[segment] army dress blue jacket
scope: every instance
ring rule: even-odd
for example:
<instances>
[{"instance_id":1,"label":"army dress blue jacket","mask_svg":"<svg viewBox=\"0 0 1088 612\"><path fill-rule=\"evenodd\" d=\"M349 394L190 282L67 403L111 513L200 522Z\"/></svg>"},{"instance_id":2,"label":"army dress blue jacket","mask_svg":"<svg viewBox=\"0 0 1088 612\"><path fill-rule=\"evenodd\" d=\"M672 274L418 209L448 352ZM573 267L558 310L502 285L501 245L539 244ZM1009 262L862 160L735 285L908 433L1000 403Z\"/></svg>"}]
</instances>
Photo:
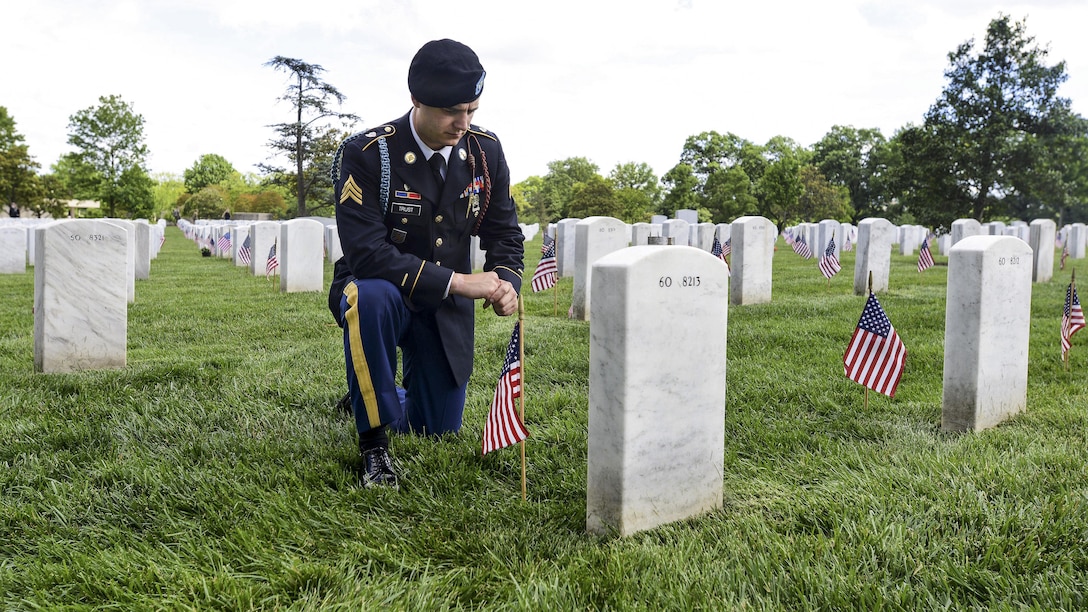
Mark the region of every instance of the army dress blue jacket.
<instances>
[{"instance_id":1,"label":"army dress blue jacket","mask_svg":"<svg viewBox=\"0 0 1088 612\"><path fill-rule=\"evenodd\" d=\"M455 379L463 384L472 372L474 332L473 299L446 294L453 272L471 273L471 235L478 235L485 254L484 271L493 271L520 293L523 264L523 235L517 220L515 204L509 193L509 171L499 139L492 133L473 125L450 153L445 182L441 187L412 135L409 113L390 123L357 134L344 141L334 160L333 177L335 188L337 226L344 255L336 264L329 305L335 301L334 315L339 319L338 306L345 285L352 279L380 278L395 284L411 310L433 312L446 356Z\"/></svg>"}]
</instances>

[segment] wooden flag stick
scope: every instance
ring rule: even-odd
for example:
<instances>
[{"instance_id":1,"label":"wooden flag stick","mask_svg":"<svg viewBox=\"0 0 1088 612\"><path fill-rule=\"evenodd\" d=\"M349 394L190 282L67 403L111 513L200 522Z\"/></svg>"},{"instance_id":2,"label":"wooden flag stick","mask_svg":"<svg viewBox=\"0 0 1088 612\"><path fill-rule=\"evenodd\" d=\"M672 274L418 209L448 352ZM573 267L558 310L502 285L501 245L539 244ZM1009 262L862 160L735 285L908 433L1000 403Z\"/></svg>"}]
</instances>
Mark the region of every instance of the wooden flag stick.
<instances>
[{"instance_id":1,"label":"wooden flag stick","mask_svg":"<svg viewBox=\"0 0 1088 612\"><path fill-rule=\"evenodd\" d=\"M873 287L873 274L870 268L868 275L868 284L869 294L872 295ZM868 406L869 392L869 388L863 385L864 387L864 410L867 411Z\"/></svg>"},{"instance_id":2,"label":"wooden flag stick","mask_svg":"<svg viewBox=\"0 0 1088 612\"><path fill-rule=\"evenodd\" d=\"M519 361L521 369L521 392L519 396L519 417L524 424L525 416L524 399L526 387L525 386L525 376L526 366L524 358L524 341L525 337L524 314L524 304L519 294L518 301L519 354ZM520 440L521 466L521 486L523 501L527 501L526 460L526 452L525 439Z\"/></svg>"},{"instance_id":3,"label":"wooden flag stick","mask_svg":"<svg viewBox=\"0 0 1088 612\"><path fill-rule=\"evenodd\" d=\"M553 286L553 316L558 316L558 273L556 270L556 280Z\"/></svg>"}]
</instances>

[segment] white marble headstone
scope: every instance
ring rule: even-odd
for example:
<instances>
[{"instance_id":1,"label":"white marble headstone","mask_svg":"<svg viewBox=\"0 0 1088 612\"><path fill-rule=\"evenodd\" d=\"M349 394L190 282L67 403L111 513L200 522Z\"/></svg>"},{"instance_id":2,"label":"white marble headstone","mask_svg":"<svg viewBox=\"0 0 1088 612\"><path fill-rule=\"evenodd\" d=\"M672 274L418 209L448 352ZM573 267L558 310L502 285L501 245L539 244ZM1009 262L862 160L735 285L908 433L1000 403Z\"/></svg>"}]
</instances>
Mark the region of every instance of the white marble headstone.
<instances>
[{"instance_id":1,"label":"white marble headstone","mask_svg":"<svg viewBox=\"0 0 1088 612\"><path fill-rule=\"evenodd\" d=\"M250 225L242 224L237 226L232 230L231 251L231 258L235 266L242 267L247 267L251 264L252 250L252 239L250 239L250 262L244 261L240 255L246 240L249 236Z\"/></svg>"},{"instance_id":2,"label":"white marble headstone","mask_svg":"<svg viewBox=\"0 0 1088 612\"><path fill-rule=\"evenodd\" d=\"M626 535L721 508L723 500L728 275L724 263L703 250L681 246L636 246L603 256L594 266L592 292L598 296L591 305L587 498L587 530L593 533ZM652 333L667 319L668 333Z\"/></svg>"},{"instance_id":3,"label":"white marble headstone","mask_svg":"<svg viewBox=\"0 0 1088 612\"><path fill-rule=\"evenodd\" d=\"M1014 237L980 235L962 239L949 250L945 329L944 381L942 403L942 429L949 431L976 431L992 427L1026 408L1029 333L1031 321L1032 253L1028 244Z\"/></svg>"},{"instance_id":4,"label":"white marble headstone","mask_svg":"<svg viewBox=\"0 0 1088 612\"><path fill-rule=\"evenodd\" d=\"M280 228L279 258L280 286L281 292L289 293L325 290L324 273L324 226L321 222L311 219L293 219L282 224Z\"/></svg>"},{"instance_id":5,"label":"white marble headstone","mask_svg":"<svg viewBox=\"0 0 1088 612\"><path fill-rule=\"evenodd\" d=\"M1086 241L1088 237L1088 232L1084 223L1074 223L1070 225L1068 245L1069 255L1072 259L1080 259L1085 257Z\"/></svg>"},{"instance_id":6,"label":"white marble headstone","mask_svg":"<svg viewBox=\"0 0 1088 612\"><path fill-rule=\"evenodd\" d=\"M675 211L675 218L686 221L690 225L698 224L698 212L693 209L680 209Z\"/></svg>"},{"instance_id":7,"label":"white marble headstone","mask_svg":"<svg viewBox=\"0 0 1088 612\"><path fill-rule=\"evenodd\" d=\"M264 276L266 271L268 255L273 245L278 243L280 231L280 223L269 221L260 221L250 225L250 233L252 246L250 271L257 276ZM278 269L272 273L275 275L279 273Z\"/></svg>"},{"instance_id":8,"label":"white marble headstone","mask_svg":"<svg viewBox=\"0 0 1088 612\"><path fill-rule=\"evenodd\" d=\"M653 227L650 223L635 223L631 225L632 236L630 244L633 246L646 245L651 234Z\"/></svg>"},{"instance_id":9,"label":"white marble headstone","mask_svg":"<svg viewBox=\"0 0 1088 612\"><path fill-rule=\"evenodd\" d=\"M125 230L127 235L126 254L126 278L128 301L130 303L135 303L136 259L136 225L133 221L114 218L110 218L106 221L121 227Z\"/></svg>"},{"instance_id":10,"label":"white marble headstone","mask_svg":"<svg viewBox=\"0 0 1088 612\"><path fill-rule=\"evenodd\" d=\"M688 221L681 219L668 219L662 225L662 231L661 236L666 239L668 245L670 237L672 240L672 245L679 246L685 246L689 245L690 225Z\"/></svg>"},{"instance_id":11,"label":"white marble headstone","mask_svg":"<svg viewBox=\"0 0 1088 612\"><path fill-rule=\"evenodd\" d=\"M596 216L583 219L576 224L576 241L574 274L572 296L572 318L580 320L590 320L592 265L601 257L616 250L627 248L626 225L622 220L609 217Z\"/></svg>"},{"instance_id":12,"label":"white marble headstone","mask_svg":"<svg viewBox=\"0 0 1088 612\"><path fill-rule=\"evenodd\" d=\"M951 231L951 242L950 247L954 245L966 237L984 234L981 224L976 219L958 219L952 222Z\"/></svg>"},{"instance_id":13,"label":"white marble headstone","mask_svg":"<svg viewBox=\"0 0 1088 612\"><path fill-rule=\"evenodd\" d=\"M885 218L866 218L859 222L854 274L854 295L867 295L870 291L869 285L870 273L872 278L872 292L877 293L888 289L892 240L892 236L896 233L894 225Z\"/></svg>"},{"instance_id":14,"label":"white marble headstone","mask_svg":"<svg viewBox=\"0 0 1088 612\"><path fill-rule=\"evenodd\" d=\"M135 229L134 272L136 280L149 280L151 256L150 225L146 219L137 219L132 222Z\"/></svg>"},{"instance_id":15,"label":"white marble headstone","mask_svg":"<svg viewBox=\"0 0 1088 612\"><path fill-rule=\"evenodd\" d=\"M1049 282L1053 275L1056 228L1056 223L1050 219L1036 219L1029 224L1029 245L1033 253L1032 277L1034 282L1041 283Z\"/></svg>"},{"instance_id":16,"label":"white marble headstone","mask_svg":"<svg viewBox=\"0 0 1088 612\"><path fill-rule=\"evenodd\" d=\"M48 373L124 367L126 363L127 319L126 259L128 234L122 227L104 220L69 220L50 223L37 227L34 308L34 363L36 371Z\"/></svg>"},{"instance_id":17,"label":"white marble headstone","mask_svg":"<svg viewBox=\"0 0 1088 612\"><path fill-rule=\"evenodd\" d=\"M26 274L27 256L27 229L21 225L0 225L0 274Z\"/></svg>"},{"instance_id":18,"label":"white marble headstone","mask_svg":"<svg viewBox=\"0 0 1088 612\"><path fill-rule=\"evenodd\" d=\"M573 277L574 273L575 261L576 233L575 228L580 219L576 218L566 218L559 221L557 225L557 273L559 277Z\"/></svg>"},{"instance_id":19,"label":"white marble headstone","mask_svg":"<svg viewBox=\"0 0 1088 612\"><path fill-rule=\"evenodd\" d=\"M772 271L774 244L777 237L775 226L766 218L759 216L742 216L733 221L730 228L732 277L730 285L730 303L736 305L767 303L772 300Z\"/></svg>"}]
</instances>

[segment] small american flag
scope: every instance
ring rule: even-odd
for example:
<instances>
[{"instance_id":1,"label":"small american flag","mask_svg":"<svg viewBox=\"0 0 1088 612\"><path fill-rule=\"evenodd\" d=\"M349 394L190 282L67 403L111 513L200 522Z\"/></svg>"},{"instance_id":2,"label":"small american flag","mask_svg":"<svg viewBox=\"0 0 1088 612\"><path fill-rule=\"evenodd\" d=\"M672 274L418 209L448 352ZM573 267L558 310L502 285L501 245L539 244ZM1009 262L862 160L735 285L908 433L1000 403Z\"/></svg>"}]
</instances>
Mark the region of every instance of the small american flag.
<instances>
[{"instance_id":1,"label":"small american flag","mask_svg":"<svg viewBox=\"0 0 1088 612\"><path fill-rule=\"evenodd\" d=\"M1060 257L1060 262L1059 269L1063 271L1069 254L1068 248L1064 245Z\"/></svg>"},{"instance_id":2,"label":"small american flag","mask_svg":"<svg viewBox=\"0 0 1088 612\"><path fill-rule=\"evenodd\" d=\"M835 247L834 238L832 237L829 242L823 256L819 259L818 266L822 274L829 279L835 275L842 269L835 253Z\"/></svg>"},{"instance_id":3,"label":"small american flag","mask_svg":"<svg viewBox=\"0 0 1088 612\"><path fill-rule=\"evenodd\" d=\"M795 241L792 234L791 230L783 230L782 235L786 243L792 247Z\"/></svg>"},{"instance_id":4,"label":"small american flag","mask_svg":"<svg viewBox=\"0 0 1088 612\"><path fill-rule=\"evenodd\" d=\"M542 257L530 282L534 292L538 292L546 290L556 285L557 281L557 267L555 241L549 235L545 234L542 249Z\"/></svg>"},{"instance_id":5,"label":"small american flag","mask_svg":"<svg viewBox=\"0 0 1088 612\"><path fill-rule=\"evenodd\" d=\"M918 272L921 272L929 268L934 266L934 262L929 245L929 238L928 236L924 239L920 248L917 266Z\"/></svg>"},{"instance_id":6,"label":"small american flag","mask_svg":"<svg viewBox=\"0 0 1088 612\"><path fill-rule=\"evenodd\" d=\"M874 295L870 293L861 317L844 355L844 372L848 378L882 394L893 398L905 366L906 349Z\"/></svg>"},{"instance_id":7,"label":"small american flag","mask_svg":"<svg viewBox=\"0 0 1088 612\"><path fill-rule=\"evenodd\" d=\"M482 454L503 448L523 440L529 435L515 407L515 400L522 396L522 387L520 353L520 322L515 325L508 347L502 370L496 388L490 410L483 429Z\"/></svg>"},{"instance_id":8,"label":"small american flag","mask_svg":"<svg viewBox=\"0 0 1088 612\"><path fill-rule=\"evenodd\" d=\"M731 273L728 261L726 257L728 254L719 240L717 236L715 236L712 246L711 253L722 261L727 264L727 273ZM729 243L728 239L726 244Z\"/></svg>"},{"instance_id":9,"label":"small american flag","mask_svg":"<svg viewBox=\"0 0 1088 612\"><path fill-rule=\"evenodd\" d=\"M165 229L162 234L160 236L159 247L161 248L165 241Z\"/></svg>"},{"instance_id":10,"label":"small american flag","mask_svg":"<svg viewBox=\"0 0 1088 612\"><path fill-rule=\"evenodd\" d=\"M847 252L852 251L852 242L850 236L850 231L846 231L845 234L843 243L842 247L842 251Z\"/></svg>"},{"instance_id":11,"label":"small american flag","mask_svg":"<svg viewBox=\"0 0 1088 612\"><path fill-rule=\"evenodd\" d=\"M812 257L812 253L810 248L805 240L803 236L798 236L795 240L793 246L793 250L804 259L808 259Z\"/></svg>"},{"instance_id":12,"label":"small american flag","mask_svg":"<svg viewBox=\"0 0 1088 612\"><path fill-rule=\"evenodd\" d=\"M1086 325L1086 321L1081 307L1076 289L1071 282L1067 288L1067 292L1065 300L1061 328L1061 344L1062 358L1064 360L1071 346L1071 336Z\"/></svg>"},{"instance_id":13,"label":"small american flag","mask_svg":"<svg viewBox=\"0 0 1088 612\"><path fill-rule=\"evenodd\" d=\"M278 269L279 265L276 253L276 244L274 243L269 251L266 264L266 279L270 278L273 272Z\"/></svg>"},{"instance_id":14,"label":"small american flag","mask_svg":"<svg viewBox=\"0 0 1088 612\"><path fill-rule=\"evenodd\" d=\"M223 236L221 236L217 243L218 249L222 254L230 250L231 244L230 233L226 232Z\"/></svg>"},{"instance_id":15,"label":"small american flag","mask_svg":"<svg viewBox=\"0 0 1088 612\"><path fill-rule=\"evenodd\" d=\"M247 235L238 252L239 259L242 263L247 265L251 263L251 239L249 235Z\"/></svg>"}]
</instances>

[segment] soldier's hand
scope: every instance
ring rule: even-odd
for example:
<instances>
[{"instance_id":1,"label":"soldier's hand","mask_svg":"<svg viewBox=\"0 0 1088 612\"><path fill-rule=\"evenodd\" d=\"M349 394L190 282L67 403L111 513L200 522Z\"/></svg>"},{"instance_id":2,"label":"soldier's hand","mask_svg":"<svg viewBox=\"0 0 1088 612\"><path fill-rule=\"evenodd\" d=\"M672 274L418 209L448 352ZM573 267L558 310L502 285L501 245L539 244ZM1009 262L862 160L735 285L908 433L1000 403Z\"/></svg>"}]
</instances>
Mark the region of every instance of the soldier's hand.
<instances>
[{"instance_id":1,"label":"soldier's hand","mask_svg":"<svg viewBox=\"0 0 1088 612\"><path fill-rule=\"evenodd\" d=\"M501 279L494 271L469 274L454 273L450 289L451 294L477 299L484 299L484 307L492 306L496 314L504 317L517 311L517 293L509 282Z\"/></svg>"}]
</instances>

